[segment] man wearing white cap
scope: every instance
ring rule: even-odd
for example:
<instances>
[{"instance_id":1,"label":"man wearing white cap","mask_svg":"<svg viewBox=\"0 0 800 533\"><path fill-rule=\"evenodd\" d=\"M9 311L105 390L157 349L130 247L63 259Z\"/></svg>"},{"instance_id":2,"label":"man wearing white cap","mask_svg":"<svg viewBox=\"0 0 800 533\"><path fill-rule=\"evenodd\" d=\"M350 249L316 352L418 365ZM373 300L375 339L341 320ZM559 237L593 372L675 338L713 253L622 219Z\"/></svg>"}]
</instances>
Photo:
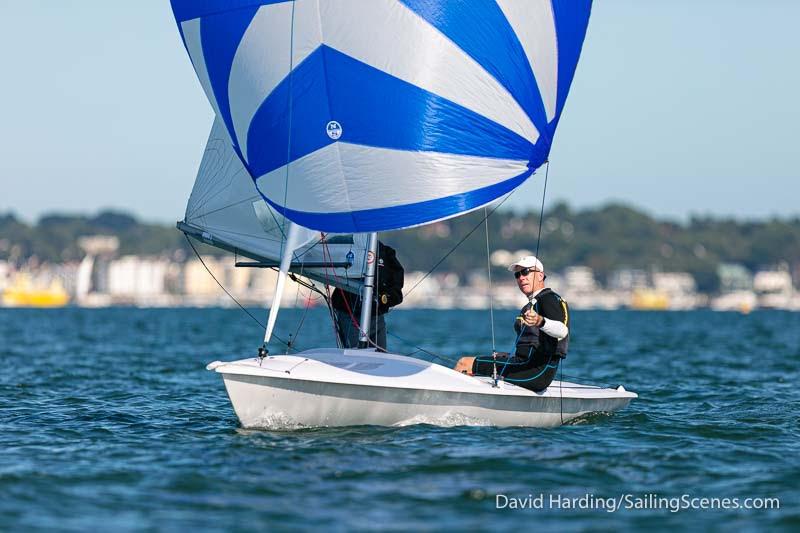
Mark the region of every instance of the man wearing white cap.
<instances>
[{"instance_id":1,"label":"man wearing white cap","mask_svg":"<svg viewBox=\"0 0 800 533\"><path fill-rule=\"evenodd\" d=\"M519 289L529 298L529 303L524 306L515 321L514 327L517 335L514 355L504 354L497 354L496 359L492 357L462 357L454 369L468 374L493 375L495 371L507 381L535 391L542 391L554 380L560 359L566 357L569 340L569 316L568 305L560 296L550 289L545 287L546 276L542 262L534 256L524 256L509 266L508 270L514 273Z\"/></svg>"}]
</instances>

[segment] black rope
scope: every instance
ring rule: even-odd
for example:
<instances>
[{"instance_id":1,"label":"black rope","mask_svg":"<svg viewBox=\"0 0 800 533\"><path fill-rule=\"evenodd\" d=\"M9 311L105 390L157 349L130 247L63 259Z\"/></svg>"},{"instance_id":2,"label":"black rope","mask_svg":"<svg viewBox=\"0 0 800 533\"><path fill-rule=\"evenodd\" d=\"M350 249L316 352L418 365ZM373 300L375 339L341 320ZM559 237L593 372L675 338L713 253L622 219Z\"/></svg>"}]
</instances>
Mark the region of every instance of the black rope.
<instances>
[{"instance_id":1,"label":"black rope","mask_svg":"<svg viewBox=\"0 0 800 533\"><path fill-rule=\"evenodd\" d=\"M457 361L454 359L439 355L432 352L414 344L414 343L407 340L387 330L387 335L391 336L412 347L415 348L415 352L406 355L410 356L418 352L422 352L427 354L435 358L450 364L455 364Z\"/></svg>"},{"instance_id":2,"label":"black rope","mask_svg":"<svg viewBox=\"0 0 800 533\"><path fill-rule=\"evenodd\" d=\"M295 273L289 272L289 276L291 280L300 285L312 291L316 292L327 302L329 297L324 293L312 283L308 282L303 279L298 277ZM274 267L273 270L277 270Z\"/></svg>"},{"instance_id":3,"label":"black rope","mask_svg":"<svg viewBox=\"0 0 800 533\"><path fill-rule=\"evenodd\" d=\"M292 273L289 274L290 279L301 286L308 288L310 292L308 296L303 314L295 332L293 336L290 336L290 342L296 342L297 338L307 316L311 301L311 292L314 291L319 293L328 304L327 297L318 289L312 283L308 283L300 279Z\"/></svg>"},{"instance_id":4,"label":"black rope","mask_svg":"<svg viewBox=\"0 0 800 533\"><path fill-rule=\"evenodd\" d=\"M576 376L567 374L563 374L562 370L562 378L566 377L564 378L575 380L581 380L581 385L585 385L590 387L603 388L612 388L610 389L616 388L612 385L593 381L588 381L582 376Z\"/></svg>"},{"instance_id":5,"label":"black rope","mask_svg":"<svg viewBox=\"0 0 800 533\"><path fill-rule=\"evenodd\" d=\"M564 425L563 412L563 373L564 359L562 358L560 362L560 376L559 380L560 402L560 414L561 424Z\"/></svg>"},{"instance_id":6,"label":"black rope","mask_svg":"<svg viewBox=\"0 0 800 533\"><path fill-rule=\"evenodd\" d=\"M546 163L545 179L543 187L542 201L540 211L540 216L536 250L535 257L541 261L540 255L539 257L543 222L543 217L549 173L549 159ZM561 374L559 381L560 407L560 416L561 424L564 425L563 412L563 358L561 359L559 369Z\"/></svg>"},{"instance_id":7,"label":"black rope","mask_svg":"<svg viewBox=\"0 0 800 533\"><path fill-rule=\"evenodd\" d=\"M549 161L546 161L546 167L545 180L543 190L541 207L540 212L540 218L538 231L537 244L535 256L539 259L539 251L542 233L543 217L547 186L549 173Z\"/></svg>"},{"instance_id":8,"label":"black rope","mask_svg":"<svg viewBox=\"0 0 800 533\"><path fill-rule=\"evenodd\" d=\"M263 329L266 329L266 325L261 322L240 303L219 281L214 275L202 258L194 245L191 241L188 235L184 234L185 237L190 246L201 263L212 278L218 285L237 305L244 312ZM292 346L289 343L273 333L273 336L280 342L288 347Z\"/></svg>"},{"instance_id":9,"label":"black rope","mask_svg":"<svg viewBox=\"0 0 800 533\"><path fill-rule=\"evenodd\" d=\"M430 269L410 290L405 293L406 298L415 289L431 274L469 237L500 207L516 191L516 189L510 193L490 211L479 222Z\"/></svg>"},{"instance_id":10,"label":"black rope","mask_svg":"<svg viewBox=\"0 0 800 533\"><path fill-rule=\"evenodd\" d=\"M331 317L337 338L337 346L341 344L339 336L341 332L341 328L339 326L339 322L333 312L333 308L329 305L329 310L331 313ZM366 343L374 347L377 351L382 352L386 351L383 347L379 346L370 336L377 331L377 313L376 315L376 327L366 339ZM323 248L323 260L330 259L330 263L332 268L332 256L329 250L323 233L321 241ZM354 326L358 328L360 334L364 332L349 306L346 297L344 300L351 320ZM338 282L338 277L335 272L335 268L334 267L333 274L334 279ZM325 270L326 281L329 281L327 276L328 268L326 265ZM330 286L330 282L325 284Z\"/></svg>"},{"instance_id":11,"label":"black rope","mask_svg":"<svg viewBox=\"0 0 800 533\"><path fill-rule=\"evenodd\" d=\"M303 314L293 336L291 333L289 339L292 344L297 341L296 340L303 325L307 315L310 305L310 301L308 301L305 307ZM291 345L286 348L291 348Z\"/></svg>"},{"instance_id":12,"label":"black rope","mask_svg":"<svg viewBox=\"0 0 800 533\"><path fill-rule=\"evenodd\" d=\"M467 239L479 228L486 222L491 215L507 201L516 190L516 189L510 193L490 211L461 239L409 290L405 294L405 298L414 290L431 274ZM455 364L456 360L435 354L403 339L396 335L386 332L390 335L400 340L422 352L449 363ZM549 173L549 160L547 163L545 181L542 203L542 207L540 213L539 236L537 243L537 258L541 236L541 230L547 181Z\"/></svg>"}]
</instances>

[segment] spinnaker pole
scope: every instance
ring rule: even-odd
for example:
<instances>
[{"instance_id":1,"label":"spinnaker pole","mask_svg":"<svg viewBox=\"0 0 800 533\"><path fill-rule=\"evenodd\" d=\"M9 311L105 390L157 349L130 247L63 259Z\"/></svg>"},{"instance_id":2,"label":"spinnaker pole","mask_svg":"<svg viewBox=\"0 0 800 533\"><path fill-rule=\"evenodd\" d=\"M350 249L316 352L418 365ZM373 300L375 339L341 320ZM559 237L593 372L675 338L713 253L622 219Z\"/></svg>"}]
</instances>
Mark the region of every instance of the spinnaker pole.
<instances>
[{"instance_id":1,"label":"spinnaker pole","mask_svg":"<svg viewBox=\"0 0 800 533\"><path fill-rule=\"evenodd\" d=\"M285 285L288 272L291 266L293 256L296 250L311 241L319 233L294 223L290 222L287 236L278 274L274 296L270 310L264 338L264 348L269 343L281 304L281 300Z\"/></svg>"}]
</instances>

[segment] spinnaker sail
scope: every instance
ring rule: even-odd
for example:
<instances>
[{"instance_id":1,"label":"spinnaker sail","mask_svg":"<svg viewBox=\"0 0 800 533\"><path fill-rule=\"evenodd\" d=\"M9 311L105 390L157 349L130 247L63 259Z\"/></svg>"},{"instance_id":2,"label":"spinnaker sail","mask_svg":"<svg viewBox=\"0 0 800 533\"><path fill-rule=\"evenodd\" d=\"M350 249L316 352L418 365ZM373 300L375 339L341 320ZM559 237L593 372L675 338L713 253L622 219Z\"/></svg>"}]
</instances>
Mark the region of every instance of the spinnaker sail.
<instances>
[{"instance_id":1,"label":"spinnaker sail","mask_svg":"<svg viewBox=\"0 0 800 533\"><path fill-rule=\"evenodd\" d=\"M258 259L282 257L278 296L290 266L322 260L322 264L355 254L353 269L338 269L340 278L355 273L364 287L360 325L369 325L370 290L377 252L377 231L415 226L455 216L494 201L523 183L546 161L585 36L592 0L171 0L187 51L217 117L182 229L220 247L238 250ZM437 364L379 350L323 349L268 355L263 348L257 357L206 366L222 375L235 412L244 427L258 427L275 418L302 426L393 425L457 416L498 425L552 427L591 412L611 412L625 407L636 393L560 382L541 393L488 377L471 377ZM364 240L345 235L340 249L329 255L324 245L301 244L314 234L308 230L361 235ZM269 341L280 302L271 311L264 344ZM326 271L311 269L302 273L312 278ZM365 345L370 331L362 327L361 340ZM369 254L364 254L366 233L370 235Z\"/></svg>"},{"instance_id":2,"label":"spinnaker sail","mask_svg":"<svg viewBox=\"0 0 800 533\"><path fill-rule=\"evenodd\" d=\"M448 218L487 204L518 187L546 161L582 47L591 8L591 0L509 0L462 2L447 0L171 0L184 42L200 81L236 155L252 179L257 193L278 213L303 226L325 232L369 232L408 227Z\"/></svg>"}]
</instances>

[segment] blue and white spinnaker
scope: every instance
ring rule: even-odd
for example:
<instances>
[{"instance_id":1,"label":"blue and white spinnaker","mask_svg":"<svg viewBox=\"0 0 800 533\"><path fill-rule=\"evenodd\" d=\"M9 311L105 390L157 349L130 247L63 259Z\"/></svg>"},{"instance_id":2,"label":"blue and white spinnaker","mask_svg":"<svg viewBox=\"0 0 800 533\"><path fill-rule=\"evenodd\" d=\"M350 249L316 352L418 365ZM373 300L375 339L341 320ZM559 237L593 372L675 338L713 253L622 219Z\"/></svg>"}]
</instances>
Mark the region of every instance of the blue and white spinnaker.
<instances>
[{"instance_id":1,"label":"blue and white spinnaker","mask_svg":"<svg viewBox=\"0 0 800 533\"><path fill-rule=\"evenodd\" d=\"M293 222L319 231L349 233L403 228L443 219L483 206L516 188L546 161L580 53L591 8L591 0L294 0L171 0L184 42L200 81L237 154L266 202Z\"/></svg>"}]
</instances>

